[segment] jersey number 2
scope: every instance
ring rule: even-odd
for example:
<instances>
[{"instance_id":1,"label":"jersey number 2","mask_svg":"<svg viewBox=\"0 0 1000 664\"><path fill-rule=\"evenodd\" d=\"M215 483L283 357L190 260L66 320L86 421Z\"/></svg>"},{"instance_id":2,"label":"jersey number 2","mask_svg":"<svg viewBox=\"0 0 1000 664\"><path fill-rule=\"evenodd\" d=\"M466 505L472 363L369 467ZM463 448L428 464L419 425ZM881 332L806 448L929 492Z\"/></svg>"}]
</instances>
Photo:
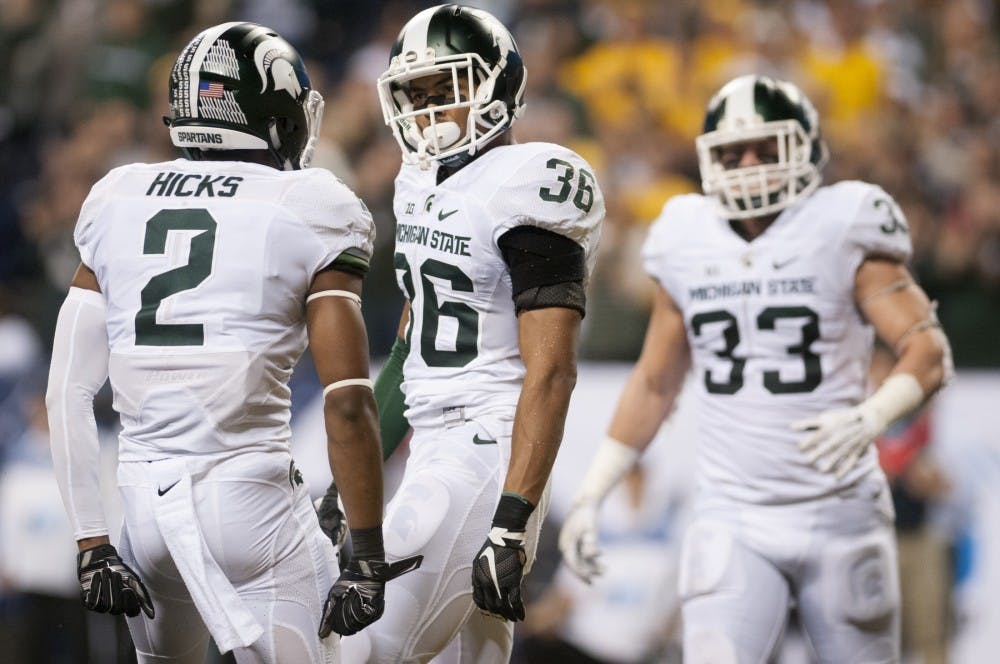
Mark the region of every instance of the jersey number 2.
<instances>
[{"instance_id":1,"label":"jersey number 2","mask_svg":"<svg viewBox=\"0 0 1000 664\"><path fill-rule=\"evenodd\" d=\"M179 292L196 288L211 274L217 224L206 209L163 209L147 221L143 249L143 254L165 254L168 232L172 230L188 230L203 231L191 237L188 263L151 277L141 292L141 306L135 317L135 344L145 346L199 346L204 344L204 325L197 323L174 324L156 323L157 310L164 299Z\"/></svg>"}]
</instances>

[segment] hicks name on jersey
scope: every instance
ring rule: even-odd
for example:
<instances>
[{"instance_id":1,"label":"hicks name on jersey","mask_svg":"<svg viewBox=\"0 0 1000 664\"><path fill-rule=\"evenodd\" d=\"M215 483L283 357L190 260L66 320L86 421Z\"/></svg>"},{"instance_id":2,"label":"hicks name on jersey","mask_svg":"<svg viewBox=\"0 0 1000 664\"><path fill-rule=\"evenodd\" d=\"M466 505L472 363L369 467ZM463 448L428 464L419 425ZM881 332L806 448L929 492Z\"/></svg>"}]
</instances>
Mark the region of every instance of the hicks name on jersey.
<instances>
[{"instance_id":1,"label":"hicks name on jersey","mask_svg":"<svg viewBox=\"0 0 1000 664\"><path fill-rule=\"evenodd\" d=\"M157 173L146 192L145 196L171 196L188 197L192 196L221 197L235 197L241 182L245 179L241 176L213 176L208 174L190 173L180 173L168 171Z\"/></svg>"},{"instance_id":2,"label":"hicks name on jersey","mask_svg":"<svg viewBox=\"0 0 1000 664\"><path fill-rule=\"evenodd\" d=\"M747 280L694 286L688 289L689 298L693 301L708 301L733 297L765 295L804 294L813 294L817 292L815 287L816 277L806 277L804 278L791 278L771 279L766 281L756 280Z\"/></svg>"},{"instance_id":3,"label":"hicks name on jersey","mask_svg":"<svg viewBox=\"0 0 1000 664\"><path fill-rule=\"evenodd\" d=\"M396 229L396 243L411 243L420 244L450 254L465 256L470 256L469 249L469 243L472 237L451 234L440 230L432 230L426 227L411 224L399 223Z\"/></svg>"}]
</instances>

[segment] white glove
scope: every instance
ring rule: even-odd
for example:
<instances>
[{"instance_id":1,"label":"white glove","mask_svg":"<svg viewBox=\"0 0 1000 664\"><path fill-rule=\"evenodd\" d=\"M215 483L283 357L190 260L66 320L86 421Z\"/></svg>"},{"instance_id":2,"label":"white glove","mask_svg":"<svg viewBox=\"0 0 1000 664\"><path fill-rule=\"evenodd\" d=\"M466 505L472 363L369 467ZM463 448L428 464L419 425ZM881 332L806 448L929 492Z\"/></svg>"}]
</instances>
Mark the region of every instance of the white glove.
<instances>
[{"instance_id":1,"label":"white glove","mask_svg":"<svg viewBox=\"0 0 1000 664\"><path fill-rule=\"evenodd\" d=\"M864 409L863 404L856 407L846 409L825 411L815 418L796 422L791 425L794 431L812 433L799 443L799 447L805 454L808 461L822 472L832 473L839 479L843 478L856 464L868 447L873 442L884 432L886 427L869 412Z\"/></svg>"},{"instance_id":2,"label":"white glove","mask_svg":"<svg viewBox=\"0 0 1000 664\"><path fill-rule=\"evenodd\" d=\"M570 570L587 583L604 572L604 566L600 559L600 550L598 546L598 514L599 506L594 500L582 500L574 504L560 532L559 545L565 563Z\"/></svg>"},{"instance_id":3,"label":"white glove","mask_svg":"<svg viewBox=\"0 0 1000 664\"><path fill-rule=\"evenodd\" d=\"M794 422L790 427L795 431L812 433L798 444L809 462L823 472L832 472L840 480L855 466L870 444L884 433L891 423L919 407L923 400L924 394L919 382L910 374L900 373L890 376L874 394L856 407L826 411L814 418Z\"/></svg>"}]
</instances>

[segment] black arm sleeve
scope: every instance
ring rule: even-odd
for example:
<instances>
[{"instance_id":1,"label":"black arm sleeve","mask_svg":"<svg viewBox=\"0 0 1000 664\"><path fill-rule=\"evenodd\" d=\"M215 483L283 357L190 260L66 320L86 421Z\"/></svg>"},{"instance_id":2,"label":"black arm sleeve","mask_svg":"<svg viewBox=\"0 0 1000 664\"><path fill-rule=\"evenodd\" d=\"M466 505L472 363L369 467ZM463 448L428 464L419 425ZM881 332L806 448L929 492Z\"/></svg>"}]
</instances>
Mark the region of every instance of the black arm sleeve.
<instances>
[{"instance_id":1,"label":"black arm sleeve","mask_svg":"<svg viewBox=\"0 0 1000 664\"><path fill-rule=\"evenodd\" d=\"M567 307L585 314L585 297L583 285L586 270L584 250L578 243L564 236L538 227L525 225L510 230L500 237L497 243L510 272L516 312L547 307Z\"/></svg>"}]
</instances>

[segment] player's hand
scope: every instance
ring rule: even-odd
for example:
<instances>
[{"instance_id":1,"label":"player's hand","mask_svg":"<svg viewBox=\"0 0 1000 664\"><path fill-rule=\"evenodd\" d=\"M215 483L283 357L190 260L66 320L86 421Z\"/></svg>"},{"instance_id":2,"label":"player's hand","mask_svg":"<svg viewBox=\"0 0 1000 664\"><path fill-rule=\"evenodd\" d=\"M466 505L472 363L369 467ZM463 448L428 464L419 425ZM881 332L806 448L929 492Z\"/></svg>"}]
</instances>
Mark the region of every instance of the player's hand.
<instances>
[{"instance_id":1,"label":"player's hand","mask_svg":"<svg viewBox=\"0 0 1000 664\"><path fill-rule=\"evenodd\" d=\"M838 479L843 477L854 467L870 445L884 432L885 427L874 413L869 412L863 404L852 408L826 411L814 418L798 421L790 425L794 431L810 433L798 444L809 462L822 472L833 473Z\"/></svg>"},{"instance_id":2,"label":"player's hand","mask_svg":"<svg viewBox=\"0 0 1000 664\"><path fill-rule=\"evenodd\" d=\"M339 494L335 483L331 481L325 495L317 499L314 503L321 529L338 549L345 541L348 530L346 517L339 503Z\"/></svg>"},{"instance_id":3,"label":"player's hand","mask_svg":"<svg viewBox=\"0 0 1000 664\"><path fill-rule=\"evenodd\" d=\"M420 567L423 556L417 555L391 563L372 560L352 560L345 568L330 590L324 605L319 630L319 638L325 638L333 631L343 636L352 635L378 620L384 612L384 583Z\"/></svg>"},{"instance_id":4,"label":"player's hand","mask_svg":"<svg viewBox=\"0 0 1000 664\"><path fill-rule=\"evenodd\" d=\"M512 621L524 620L525 612L521 591L521 582L526 561L526 554L524 548L524 531L512 531L493 525L484 544L477 554L473 563L472 581L474 602L482 610Z\"/></svg>"},{"instance_id":5,"label":"player's hand","mask_svg":"<svg viewBox=\"0 0 1000 664\"><path fill-rule=\"evenodd\" d=\"M102 544L78 553L78 577L81 588L81 596L84 606L91 611L136 617L141 610L151 620L156 613L150 596L139 576L121 560L114 546L110 544Z\"/></svg>"},{"instance_id":6,"label":"player's hand","mask_svg":"<svg viewBox=\"0 0 1000 664\"><path fill-rule=\"evenodd\" d=\"M559 546L563 556L564 562L569 569L585 582L591 583L594 578L604 573L604 566L600 558L600 550L598 544L598 517L599 507L597 503L591 500L584 500L574 504L560 531Z\"/></svg>"}]
</instances>

